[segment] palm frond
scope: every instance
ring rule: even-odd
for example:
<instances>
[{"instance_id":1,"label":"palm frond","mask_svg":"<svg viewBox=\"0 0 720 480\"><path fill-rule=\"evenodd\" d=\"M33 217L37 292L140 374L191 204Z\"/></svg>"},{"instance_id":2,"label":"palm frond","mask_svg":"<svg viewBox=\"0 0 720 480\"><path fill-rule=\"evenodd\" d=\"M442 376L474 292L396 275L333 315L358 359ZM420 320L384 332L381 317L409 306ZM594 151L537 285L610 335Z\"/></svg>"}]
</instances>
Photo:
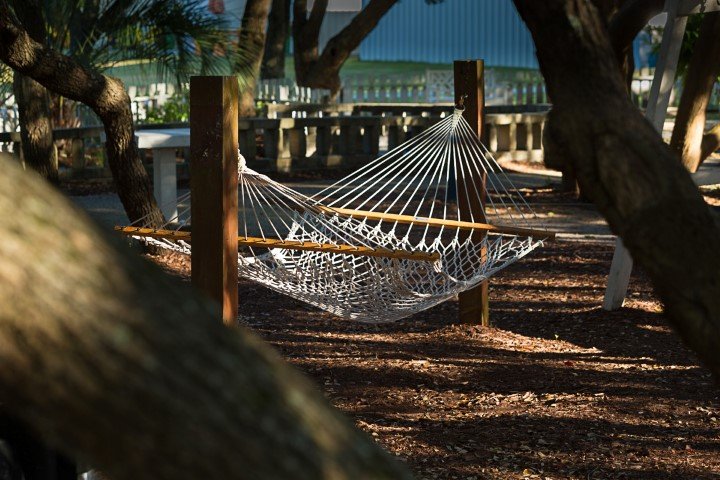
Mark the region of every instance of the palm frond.
<instances>
[{"instance_id":1,"label":"palm frond","mask_svg":"<svg viewBox=\"0 0 720 480\"><path fill-rule=\"evenodd\" d=\"M191 74L229 74L232 69L233 58L239 50L235 44L236 40L228 29L224 19L209 12L205 0L41 0L48 23L47 28L52 46L72 56L88 68L102 71L127 60L150 60L149 64L161 78L180 83L186 82Z\"/></svg>"}]
</instances>

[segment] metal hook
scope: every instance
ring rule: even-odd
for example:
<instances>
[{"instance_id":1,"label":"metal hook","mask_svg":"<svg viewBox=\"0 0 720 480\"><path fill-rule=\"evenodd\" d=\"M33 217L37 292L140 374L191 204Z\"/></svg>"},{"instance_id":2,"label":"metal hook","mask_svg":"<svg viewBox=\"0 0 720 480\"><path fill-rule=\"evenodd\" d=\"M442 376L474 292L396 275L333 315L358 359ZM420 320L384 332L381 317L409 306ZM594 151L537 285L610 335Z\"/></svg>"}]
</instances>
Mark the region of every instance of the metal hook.
<instances>
[{"instance_id":1,"label":"metal hook","mask_svg":"<svg viewBox=\"0 0 720 480\"><path fill-rule=\"evenodd\" d=\"M464 110L465 107L464 104L465 99L469 96L467 94L463 94L462 96L461 94L458 104L456 105L456 109L460 110Z\"/></svg>"}]
</instances>

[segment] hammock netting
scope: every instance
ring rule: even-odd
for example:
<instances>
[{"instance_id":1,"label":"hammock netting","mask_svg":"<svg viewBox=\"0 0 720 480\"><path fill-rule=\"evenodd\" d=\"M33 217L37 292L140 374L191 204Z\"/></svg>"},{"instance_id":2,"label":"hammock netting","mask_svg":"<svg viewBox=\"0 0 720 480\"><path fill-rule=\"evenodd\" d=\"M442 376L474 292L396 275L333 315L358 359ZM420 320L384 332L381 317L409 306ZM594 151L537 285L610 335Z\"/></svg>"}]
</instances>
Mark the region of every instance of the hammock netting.
<instances>
[{"instance_id":1,"label":"hammock netting","mask_svg":"<svg viewBox=\"0 0 720 480\"><path fill-rule=\"evenodd\" d=\"M427 309L470 289L539 246L550 235L533 228L536 216L464 119L459 109L435 125L330 186L311 196L305 195L248 168L241 155L239 165L239 275L342 317L369 322L393 321ZM164 236L131 235L144 243L191 255L191 241L171 235ZM179 214L162 228L178 232L191 230L188 194L179 199ZM486 208L471 208L483 202Z\"/></svg>"}]
</instances>

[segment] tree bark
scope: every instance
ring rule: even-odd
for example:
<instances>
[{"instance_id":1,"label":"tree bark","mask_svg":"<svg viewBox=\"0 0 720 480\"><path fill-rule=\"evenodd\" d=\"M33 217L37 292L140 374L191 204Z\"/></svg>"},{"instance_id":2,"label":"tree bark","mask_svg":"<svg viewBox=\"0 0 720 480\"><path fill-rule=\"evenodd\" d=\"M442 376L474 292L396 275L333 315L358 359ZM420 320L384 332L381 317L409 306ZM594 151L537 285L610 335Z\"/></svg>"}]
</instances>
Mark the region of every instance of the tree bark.
<instances>
[{"instance_id":1,"label":"tree bark","mask_svg":"<svg viewBox=\"0 0 720 480\"><path fill-rule=\"evenodd\" d=\"M308 19L306 0L295 0L294 11L293 36L295 44L295 68L298 85L314 88L330 89L332 97L336 97L341 87L339 72L344 63L367 35L372 31L383 16L387 13L398 0L371 0L353 19L350 24L329 40L322 53L318 55L318 39L320 29L327 5L327 0L316 0Z\"/></svg>"},{"instance_id":2,"label":"tree bark","mask_svg":"<svg viewBox=\"0 0 720 480\"><path fill-rule=\"evenodd\" d=\"M239 107L239 116L244 117L252 117L256 116L255 105L255 90L265 47L266 29L271 0L247 0L241 24L241 29L239 34L238 43L243 52L239 56L235 66L236 70L244 81L240 92Z\"/></svg>"},{"instance_id":3,"label":"tree bark","mask_svg":"<svg viewBox=\"0 0 720 480\"><path fill-rule=\"evenodd\" d=\"M133 121L129 98L121 81L117 79L90 71L74 60L33 40L21 26L15 22L6 0L0 0L0 59L16 71L35 80L49 90L63 96L86 104L91 107L103 122L106 135L106 147L109 163L120 199L131 222L144 218L148 225L158 226L164 223L162 214L154 199L149 178L142 164L134 135Z\"/></svg>"},{"instance_id":4,"label":"tree bark","mask_svg":"<svg viewBox=\"0 0 720 480\"><path fill-rule=\"evenodd\" d=\"M695 172L704 158L702 145L706 120L706 111L712 94L712 90L720 71L720 14L714 12L705 14L701 24L699 35L695 44L688 68L673 130L670 145L681 157L683 165L691 172Z\"/></svg>"},{"instance_id":5,"label":"tree bark","mask_svg":"<svg viewBox=\"0 0 720 480\"><path fill-rule=\"evenodd\" d=\"M50 182L57 185L59 181L57 154L53 139L53 130L49 105L49 95L45 88L31 78L15 72L13 82L13 92L18 106L21 146L25 165L33 169Z\"/></svg>"},{"instance_id":6,"label":"tree bark","mask_svg":"<svg viewBox=\"0 0 720 480\"><path fill-rule=\"evenodd\" d=\"M290 4L291 0L273 0L268 21L267 35L264 54L261 66L260 79L281 79L285 78L285 62L287 38L288 38L290 25Z\"/></svg>"},{"instance_id":7,"label":"tree bark","mask_svg":"<svg viewBox=\"0 0 720 480\"><path fill-rule=\"evenodd\" d=\"M657 292L666 307L666 314L681 336L709 367L716 376L720 376L720 284L717 273L720 269L720 259L716 247L720 241L720 227L685 169L659 135L628 99L605 25L592 5L581 0L514 0L533 37L540 66L553 102L546 130L547 139L572 162L584 194L594 201L614 232L619 235L637 263L649 274Z\"/></svg>"},{"instance_id":8,"label":"tree bark","mask_svg":"<svg viewBox=\"0 0 720 480\"><path fill-rule=\"evenodd\" d=\"M53 141L53 137L49 95L46 88L33 80L18 73L14 73L13 80L13 91L18 107L21 144L25 165L35 170L54 185L59 183L57 152ZM14 0L14 10L21 23L26 26L29 35L37 42L44 43L46 36L44 15L36 0Z\"/></svg>"},{"instance_id":9,"label":"tree bark","mask_svg":"<svg viewBox=\"0 0 720 480\"><path fill-rule=\"evenodd\" d=\"M613 48L618 59L622 58L626 49L632 46L632 43L637 35L648 23L652 18L662 12L666 0L629 0L624 2L616 13L609 22L608 29Z\"/></svg>"},{"instance_id":10,"label":"tree bark","mask_svg":"<svg viewBox=\"0 0 720 480\"><path fill-rule=\"evenodd\" d=\"M632 42L637 33L644 27L647 21L640 26L640 18L646 16L650 7L657 2L644 0L627 1L621 0L594 0L593 3L599 11L602 17L608 21L610 31L614 31L613 44L616 54L619 69L625 80L628 94L631 95L631 87L634 70L634 60ZM584 199L574 171L572 163L561 157L562 153L554 149L552 145L543 140L544 156L544 162L547 167L561 171L562 175L561 190L567 193L572 193L579 199ZM644 10L638 7L638 3L642 4ZM662 2L658 8L662 9Z\"/></svg>"},{"instance_id":11,"label":"tree bark","mask_svg":"<svg viewBox=\"0 0 720 480\"><path fill-rule=\"evenodd\" d=\"M320 30L328 4L328 0L320 0L314 1L309 17L307 11L307 0L294 0L293 5L293 18L292 31L294 46L294 57L296 80L298 85L307 86L306 78L317 60L319 56L319 38Z\"/></svg>"},{"instance_id":12,"label":"tree bark","mask_svg":"<svg viewBox=\"0 0 720 480\"><path fill-rule=\"evenodd\" d=\"M28 426L14 417L7 415L4 408L0 410L0 479L5 480L78 480L78 474L75 464L67 458L55 451L49 449L45 444L41 443Z\"/></svg>"},{"instance_id":13,"label":"tree bark","mask_svg":"<svg viewBox=\"0 0 720 480\"><path fill-rule=\"evenodd\" d=\"M101 468L113 480L148 478L180 480L250 478L335 479L365 478L408 479L409 473L330 405L319 391L246 328L228 329L220 322L217 304L198 296L190 286L166 274L90 223L89 219L58 192L46 188L36 175L23 172L15 162L1 159L0 194L0 264L0 365L0 403L33 426L52 444Z\"/></svg>"},{"instance_id":14,"label":"tree bark","mask_svg":"<svg viewBox=\"0 0 720 480\"><path fill-rule=\"evenodd\" d=\"M701 164L706 159L713 153L719 149L720 149L720 123L712 127L703 137L701 144Z\"/></svg>"}]
</instances>

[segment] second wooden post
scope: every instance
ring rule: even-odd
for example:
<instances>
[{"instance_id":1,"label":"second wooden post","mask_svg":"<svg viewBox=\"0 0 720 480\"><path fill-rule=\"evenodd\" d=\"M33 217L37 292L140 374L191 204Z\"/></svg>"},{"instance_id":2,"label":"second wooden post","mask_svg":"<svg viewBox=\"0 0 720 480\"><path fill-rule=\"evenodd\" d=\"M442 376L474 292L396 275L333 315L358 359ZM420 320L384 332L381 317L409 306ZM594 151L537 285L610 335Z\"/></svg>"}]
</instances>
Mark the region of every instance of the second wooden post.
<instances>
[{"instance_id":1,"label":"second wooden post","mask_svg":"<svg viewBox=\"0 0 720 480\"><path fill-rule=\"evenodd\" d=\"M222 320L226 325L233 326L237 323L238 293L238 242L238 84L236 78L231 76L195 76L190 79L190 171L192 238L191 274L193 286L220 304L222 308Z\"/></svg>"},{"instance_id":2,"label":"second wooden post","mask_svg":"<svg viewBox=\"0 0 720 480\"><path fill-rule=\"evenodd\" d=\"M454 62L454 89L456 105L462 104L464 108L463 116L478 137L482 138L484 123L484 62L480 60L459 60ZM459 219L487 223L484 209L486 190L486 173L466 172L463 176L458 173L457 197L458 199ZM489 288L487 280L472 289L459 294L459 319L461 323L490 325L488 292ZM480 199L474 195L463 194L463 192L476 192L482 192ZM486 234L482 232L475 232L479 240ZM468 181L475 185L469 185Z\"/></svg>"}]
</instances>

